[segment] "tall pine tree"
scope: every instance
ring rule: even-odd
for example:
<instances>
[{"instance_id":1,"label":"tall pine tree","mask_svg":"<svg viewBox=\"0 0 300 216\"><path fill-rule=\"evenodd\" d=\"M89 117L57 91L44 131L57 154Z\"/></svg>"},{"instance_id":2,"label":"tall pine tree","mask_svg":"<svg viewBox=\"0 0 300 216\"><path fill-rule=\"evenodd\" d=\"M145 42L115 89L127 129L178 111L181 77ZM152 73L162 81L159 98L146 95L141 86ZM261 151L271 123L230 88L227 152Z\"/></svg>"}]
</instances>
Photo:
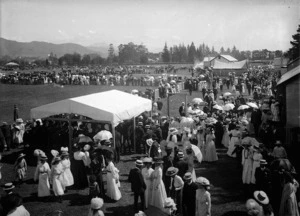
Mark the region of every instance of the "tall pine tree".
<instances>
[{"instance_id":1,"label":"tall pine tree","mask_svg":"<svg viewBox=\"0 0 300 216\"><path fill-rule=\"evenodd\" d=\"M287 50L286 56L290 58L290 60L294 60L300 57L300 26L299 24L297 31L297 33L293 35L292 34L293 41L290 42L292 46L288 51Z\"/></svg>"},{"instance_id":2,"label":"tall pine tree","mask_svg":"<svg viewBox=\"0 0 300 216\"><path fill-rule=\"evenodd\" d=\"M162 61L167 63L170 62L170 53L167 46L167 43L165 43L165 44L162 55Z\"/></svg>"},{"instance_id":3,"label":"tall pine tree","mask_svg":"<svg viewBox=\"0 0 300 216\"><path fill-rule=\"evenodd\" d=\"M196 56L196 49L194 43L192 42L189 48L188 53L188 62L193 63Z\"/></svg>"}]
</instances>

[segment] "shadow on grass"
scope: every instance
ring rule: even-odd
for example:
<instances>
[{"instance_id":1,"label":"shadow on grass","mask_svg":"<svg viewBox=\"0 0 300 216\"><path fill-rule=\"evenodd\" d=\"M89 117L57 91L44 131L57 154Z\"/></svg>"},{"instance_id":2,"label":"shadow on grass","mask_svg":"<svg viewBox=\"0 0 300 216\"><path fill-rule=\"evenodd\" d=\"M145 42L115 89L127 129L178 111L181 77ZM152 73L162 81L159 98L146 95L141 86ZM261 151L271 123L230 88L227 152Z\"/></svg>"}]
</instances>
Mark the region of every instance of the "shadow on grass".
<instances>
[{"instance_id":1,"label":"shadow on grass","mask_svg":"<svg viewBox=\"0 0 300 216\"><path fill-rule=\"evenodd\" d=\"M105 216L130 216L134 215L134 209L133 205L127 205L129 206L124 206L110 207L106 208L106 211Z\"/></svg>"}]
</instances>

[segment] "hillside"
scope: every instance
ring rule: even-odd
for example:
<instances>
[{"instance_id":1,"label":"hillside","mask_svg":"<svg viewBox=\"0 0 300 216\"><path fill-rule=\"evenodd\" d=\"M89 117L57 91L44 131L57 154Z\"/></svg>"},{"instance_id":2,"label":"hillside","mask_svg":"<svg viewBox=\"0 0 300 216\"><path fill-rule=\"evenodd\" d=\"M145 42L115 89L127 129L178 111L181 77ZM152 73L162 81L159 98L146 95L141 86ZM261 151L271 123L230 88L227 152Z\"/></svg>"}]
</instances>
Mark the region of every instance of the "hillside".
<instances>
[{"instance_id":1,"label":"hillside","mask_svg":"<svg viewBox=\"0 0 300 216\"><path fill-rule=\"evenodd\" d=\"M20 56L25 57L40 57L44 58L48 56L51 52L59 57L60 57L67 53L72 53L76 52L82 55L85 54L97 53L102 54L93 49L89 49L83 46L76 44L72 43L56 44L51 43L34 41L32 42L20 42L9 40L2 38L0 38L0 56L9 55L7 56L16 57Z\"/></svg>"}]
</instances>

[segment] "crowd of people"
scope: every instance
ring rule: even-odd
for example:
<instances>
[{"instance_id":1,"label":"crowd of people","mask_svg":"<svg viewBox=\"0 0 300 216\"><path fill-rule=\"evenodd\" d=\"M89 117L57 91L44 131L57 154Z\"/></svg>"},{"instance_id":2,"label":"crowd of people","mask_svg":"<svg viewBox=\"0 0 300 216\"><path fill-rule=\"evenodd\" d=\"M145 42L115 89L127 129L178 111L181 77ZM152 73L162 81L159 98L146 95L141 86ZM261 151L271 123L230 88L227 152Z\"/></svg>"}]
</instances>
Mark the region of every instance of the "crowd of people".
<instances>
[{"instance_id":1,"label":"crowd of people","mask_svg":"<svg viewBox=\"0 0 300 216\"><path fill-rule=\"evenodd\" d=\"M26 154L34 154L37 158L37 166L33 179L38 182L38 198L49 199L51 188L58 202L62 202L64 194L71 188L76 190L88 188L91 204L88 215L105 215L101 209L104 204L104 200L108 198L115 201L122 199L119 169L117 168L121 153L131 153L135 151L143 155L135 161L135 168L131 169L128 177L134 197L134 210L137 215L145 215L154 207L169 215L185 215L190 216L211 215L213 205L210 192L210 181L204 176L197 176L194 167L203 162L214 164L219 158L217 148L227 148L227 155L236 159L241 171L241 180L243 184L246 203L245 214L252 215L299 215L297 176L284 147L283 125L280 120L281 104L274 96L263 98L275 94L274 83L277 76L260 68L254 68L237 78L233 72L226 80L216 77L210 80L209 70L204 77L186 79L186 88L192 91L201 90L203 94L202 100L194 100L187 104L183 102L179 108L178 117L161 116L163 104L160 98L153 103L153 116L146 112L136 118L136 129L132 125L133 119L122 123L116 128L115 137L111 134L112 129L107 125L87 123L81 119L70 127L66 124L49 120L38 120L25 125L22 119L17 119L12 128L5 122L1 127L1 142L2 150L24 145L24 152L17 157L14 168L16 178L14 184L21 187L27 172ZM19 211L29 214L22 204L22 198L16 193L12 191L15 186L11 183L7 183L4 188L8 194L2 198L3 213L14 216ZM72 154L67 147L69 130L72 130ZM233 93L222 93L224 83ZM246 88L253 98L244 97ZM204 80L200 88L196 85ZM106 178L106 188L104 184L104 174ZM160 91L162 98L166 95ZM44 145L40 145L42 138Z\"/></svg>"}]
</instances>

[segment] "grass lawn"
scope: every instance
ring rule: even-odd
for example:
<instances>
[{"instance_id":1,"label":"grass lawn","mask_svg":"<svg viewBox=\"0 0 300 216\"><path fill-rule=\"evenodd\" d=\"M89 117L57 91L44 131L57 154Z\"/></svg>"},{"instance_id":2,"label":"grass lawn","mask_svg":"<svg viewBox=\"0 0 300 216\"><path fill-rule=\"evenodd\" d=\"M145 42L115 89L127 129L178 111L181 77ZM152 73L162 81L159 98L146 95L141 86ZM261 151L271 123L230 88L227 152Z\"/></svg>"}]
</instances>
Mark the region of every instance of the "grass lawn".
<instances>
[{"instance_id":1,"label":"grass lawn","mask_svg":"<svg viewBox=\"0 0 300 216\"><path fill-rule=\"evenodd\" d=\"M30 119L30 109L45 104L68 98L104 91L111 89L126 90L130 91L137 88L134 86L119 87L101 86L64 86L64 88L56 88L52 86L42 85L31 86L9 85L0 84L0 105L1 103L0 121L12 122L13 118L13 107L15 103L19 109L19 116L25 119ZM213 186L211 187L212 201L212 216L222 215L225 212L235 210L240 211L244 209L244 203L241 180L241 169L235 159L227 157L225 149L220 149L218 152L219 160L214 163L203 163L197 166L196 172L198 176L204 176L208 178ZM59 209L66 213L65 215L80 216L87 215L89 204L89 200L87 196L88 191L75 191L71 190L65 195L63 203L59 203L54 200L50 200L50 202L44 202L36 198L37 186L32 179L35 168L35 162L31 152L26 153L29 164L29 168L26 181L20 188L16 188L15 191L21 194L24 198L24 206L28 209L32 216L42 216ZM105 215L124 216L129 215L133 215L133 197L130 189L130 185L127 181L128 175L130 168L134 167L134 162L136 155L125 155L121 157L122 162L116 165L120 171L122 199L117 202L113 202L105 201L104 209ZM1 184L14 180L13 168L13 164L20 150L4 153L2 173L3 178ZM171 116L178 116L178 109L182 101L184 101L184 95L172 96L170 104L170 112ZM200 92L193 92L193 96L188 96L188 101L195 97L202 97ZM165 115L167 111L166 100L164 100L163 114ZM145 90L145 88L138 87L138 89Z\"/></svg>"}]
</instances>

